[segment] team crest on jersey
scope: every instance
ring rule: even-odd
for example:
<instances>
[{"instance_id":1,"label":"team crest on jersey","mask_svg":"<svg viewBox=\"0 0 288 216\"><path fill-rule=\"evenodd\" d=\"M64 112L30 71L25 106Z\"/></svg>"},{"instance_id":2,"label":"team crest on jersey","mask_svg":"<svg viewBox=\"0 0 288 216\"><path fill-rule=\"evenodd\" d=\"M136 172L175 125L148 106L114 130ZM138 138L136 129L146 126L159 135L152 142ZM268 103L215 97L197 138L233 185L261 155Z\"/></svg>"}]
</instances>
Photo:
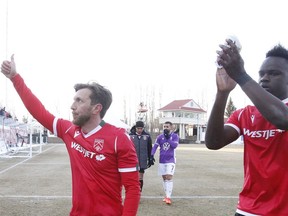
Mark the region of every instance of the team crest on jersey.
<instances>
[{"instance_id":1,"label":"team crest on jersey","mask_svg":"<svg viewBox=\"0 0 288 216\"><path fill-rule=\"evenodd\" d=\"M166 142L163 144L163 150L167 151L170 147L170 143Z\"/></svg>"},{"instance_id":2,"label":"team crest on jersey","mask_svg":"<svg viewBox=\"0 0 288 216\"><path fill-rule=\"evenodd\" d=\"M104 145L104 140L102 139L95 139L94 142L94 147L96 151L101 151L103 149Z\"/></svg>"}]
</instances>

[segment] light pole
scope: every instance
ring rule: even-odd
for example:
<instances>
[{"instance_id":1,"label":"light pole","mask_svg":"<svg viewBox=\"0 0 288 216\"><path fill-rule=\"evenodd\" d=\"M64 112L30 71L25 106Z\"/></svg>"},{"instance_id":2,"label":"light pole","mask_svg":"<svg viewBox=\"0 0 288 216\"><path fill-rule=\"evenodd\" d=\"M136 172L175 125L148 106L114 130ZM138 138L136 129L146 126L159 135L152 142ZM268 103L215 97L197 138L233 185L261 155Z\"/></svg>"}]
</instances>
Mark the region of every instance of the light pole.
<instances>
[{"instance_id":1,"label":"light pole","mask_svg":"<svg viewBox=\"0 0 288 216\"><path fill-rule=\"evenodd\" d=\"M196 143L199 144L200 142L200 134L199 121L199 114L197 114L197 136Z\"/></svg>"}]
</instances>

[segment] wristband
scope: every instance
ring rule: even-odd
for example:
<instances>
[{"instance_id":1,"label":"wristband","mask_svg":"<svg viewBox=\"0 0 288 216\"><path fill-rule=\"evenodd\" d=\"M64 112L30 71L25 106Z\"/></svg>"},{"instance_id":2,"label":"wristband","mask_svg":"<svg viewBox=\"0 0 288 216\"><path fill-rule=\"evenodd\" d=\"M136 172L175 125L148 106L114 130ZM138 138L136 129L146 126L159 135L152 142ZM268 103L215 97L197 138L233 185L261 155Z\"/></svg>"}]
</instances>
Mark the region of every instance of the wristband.
<instances>
[{"instance_id":1,"label":"wristband","mask_svg":"<svg viewBox=\"0 0 288 216\"><path fill-rule=\"evenodd\" d=\"M234 80L241 86L242 86L247 83L250 79L251 80L253 79L246 73L242 75L236 79Z\"/></svg>"}]
</instances>

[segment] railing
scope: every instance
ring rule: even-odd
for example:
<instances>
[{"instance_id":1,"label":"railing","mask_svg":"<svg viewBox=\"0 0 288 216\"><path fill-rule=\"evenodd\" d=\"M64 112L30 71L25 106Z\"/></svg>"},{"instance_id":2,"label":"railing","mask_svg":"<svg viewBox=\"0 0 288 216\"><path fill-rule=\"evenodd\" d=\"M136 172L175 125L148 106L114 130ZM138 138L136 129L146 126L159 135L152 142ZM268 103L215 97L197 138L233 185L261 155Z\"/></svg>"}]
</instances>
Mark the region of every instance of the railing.
<instances>
[{"instance_id":1,"label":"railing","mask_svg":"<svg viewBox=\"0 0 288 216\"><path fill-rule=\"evenodd\" d=\"M39 133L39 139L37 143L35 135L29 136L29 134L35 129L30 125L26 124L24 125L12 119L7 119L1 115L0 119L1 123L0 124L1 127L0 132L0 157L32 157L32 153L42 153L43 138L41 133ZM33 137L35 138L33 143Z\"/></svg>"}]
</instances>

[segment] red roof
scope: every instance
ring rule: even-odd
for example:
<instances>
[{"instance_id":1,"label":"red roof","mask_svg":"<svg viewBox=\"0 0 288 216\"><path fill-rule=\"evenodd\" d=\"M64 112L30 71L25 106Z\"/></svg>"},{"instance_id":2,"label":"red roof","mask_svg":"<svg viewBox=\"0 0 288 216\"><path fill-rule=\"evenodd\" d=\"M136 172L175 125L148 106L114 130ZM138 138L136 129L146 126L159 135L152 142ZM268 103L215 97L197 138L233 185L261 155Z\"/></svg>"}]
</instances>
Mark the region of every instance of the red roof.
<instances>
[{"instance_id":1,"label":"red roof","mask_svg":"<svg viewBox=\"0 0 288 216\"><path fill-rule=\"evenodd\" d=\"M180 110L193 111L198 112L202 112L207 113L196 103L195 103L193 99L187 99L183 100L175 100L163 107L157 110L162 111ZM198 105L195 107L191 107L183 106L192 101L194 104Z\"/></svg>"}]
</instances>

